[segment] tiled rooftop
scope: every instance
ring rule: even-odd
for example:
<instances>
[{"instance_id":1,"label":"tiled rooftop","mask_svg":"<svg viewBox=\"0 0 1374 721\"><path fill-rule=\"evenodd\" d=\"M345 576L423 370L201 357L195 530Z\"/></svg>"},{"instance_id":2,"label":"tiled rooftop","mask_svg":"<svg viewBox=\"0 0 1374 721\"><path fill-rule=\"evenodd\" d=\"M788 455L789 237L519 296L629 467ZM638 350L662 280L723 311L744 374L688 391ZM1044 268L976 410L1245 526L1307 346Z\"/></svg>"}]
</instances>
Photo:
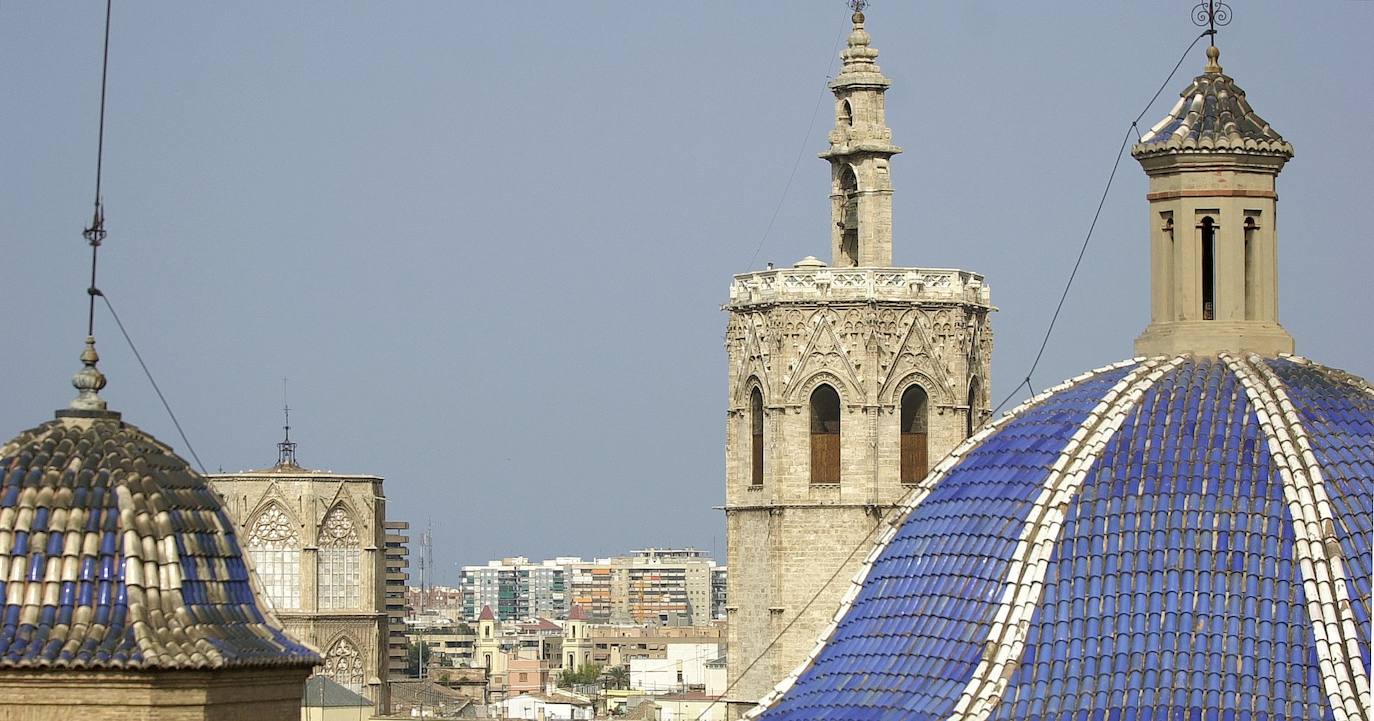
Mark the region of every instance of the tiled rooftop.
<instances>
[{"instance_id":1,"label":"tiled rooftop","mask_svg":"<svg viewBox=\"0 0 1374 721\"><path fill-rule=\"evenodd\" d=\"M1136 360L1088 374L1032 400L970 439L915 489L904 516L871 555L821 645L754 713L767 721L814 719L1191 719L1225 721L1369 718L1371 519L1374 514L1374 392L1366 381L1303 360L1182 356Z\"/></svg>"},{"instance_id":2,"label":"tiled rooftop","mask_svg":"<svg viewBox=\"0 0 1374 721\"><path fill-rule=\"evenodd\" d=\"M109 412L72 412L24 433L0 447L0 596L5 600L0 625L0 668L57 668L200 669L275 666L311 666L320 662L312 650L286 636L255 589L231 523L208 484L169 448Z\"/></svg>"},{"instance_id":3,"label":"tiled rooftop","mask_svg":"<svg viewBox=\"0 0 1374 721\"><path fill-rule=\"evenodd\" d=\"M1209 48L1209 63L1203 74L1196 77L1167 115L1146 133L1132 151L1136 158L1178 152L1242 152L1292 157L1293 148L1267 122L1257 115L1246 100L1245 92L1216 64L1216 48Z\"/></svg>"}]
</instances>

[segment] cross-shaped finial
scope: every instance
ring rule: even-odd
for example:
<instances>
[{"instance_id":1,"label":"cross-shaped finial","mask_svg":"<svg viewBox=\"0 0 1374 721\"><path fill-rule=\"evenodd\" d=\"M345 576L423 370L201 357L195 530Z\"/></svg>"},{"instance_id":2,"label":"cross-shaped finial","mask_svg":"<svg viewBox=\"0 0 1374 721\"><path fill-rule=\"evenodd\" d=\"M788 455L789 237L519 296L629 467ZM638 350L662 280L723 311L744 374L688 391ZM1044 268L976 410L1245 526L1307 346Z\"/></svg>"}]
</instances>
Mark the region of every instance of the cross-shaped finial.
<instances>
[{"instance_id":1,"label":"cross-shaped finial","mask_svg":"<svg viewBox=\"0 0 1374 721\"><path fill-rule=\"evenodd\" d=\"M869 4L868 0L848 0L848 3L855 13L861 13Z\"/></svg>"},{"instance_id":2,"label":"cross-shaped finial","mask_svg":"<svg viewBox=\"0 0 1374 721\"><path fill-rule=\"evenodd\" d=\"M1231 20L1231 9L1227 3L1214 0L1208 0L1204 2L1199 2L1193 9L1193 22L1197 27L1207 26L1211 44L1215 46L1216 28L1228 25Z\"/></svg>"}]
</instances>

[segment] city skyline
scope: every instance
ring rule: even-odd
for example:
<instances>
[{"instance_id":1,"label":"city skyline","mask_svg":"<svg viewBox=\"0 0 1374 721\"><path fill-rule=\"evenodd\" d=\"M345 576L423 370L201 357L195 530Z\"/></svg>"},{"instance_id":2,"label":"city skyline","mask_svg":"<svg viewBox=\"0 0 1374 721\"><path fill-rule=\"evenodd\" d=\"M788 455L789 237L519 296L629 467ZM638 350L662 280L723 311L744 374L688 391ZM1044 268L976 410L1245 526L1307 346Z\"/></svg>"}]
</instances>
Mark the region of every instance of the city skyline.
<instances>
[{"instance_id":1,"label":"city skyline","mask_svg":"<svg viewBox=\"0 0 1374 721\"><path fill-rule=\"evenodd\" d=\"M825 77L835 74L849 10L837 1L778 5L411 6L405 14L366 5L224 8L167 4L115 6L105 192L108 235L100 278L210 471L270 467L280 435L281 377L290 377L293 430L303 466L385 476L391 517L435 528L436 571L500 556L606 555L647 545L699 547L721 560L725 386L724 303L731 275L828 253L828 174L820 160L829 114ZM887 117L903 153L893 161L898 264L964 268L987 276L994 306L993 402L1016 387L1035 353L1127 126L1198 31L1179 7L914 7L884 2L867 10L880 64L893 83ZM1374 376L1370 341L1354 329L1373 292L1357 273L1374 259L1357 221L1374 157L1362 126L1374 103L1352 80L1374 71L1361 34L1374 9L1355 3L1320 7L1246 5L1218 38L1222 63L1299 153L1281 182L1281 318L1302 353L1366 377ZM18 274L0 290L0 303L44 314L45 323L8 354L11 401L0 413L12 433L66 404L84 330L86 257L80 230L91 206L102 3L6 6L0 9L5 97L10 99L1 228ZM1038 391L1088 367L1127 357L1148 316L1146 279L1113 273L1146 257L1144 179L1123 163L1072 293L1033 383ZM188 456L108 314L95 322L111 407ZM1159 117L1204 62L1200 43L1145 117Z\"/></svg>"}]
</instances>

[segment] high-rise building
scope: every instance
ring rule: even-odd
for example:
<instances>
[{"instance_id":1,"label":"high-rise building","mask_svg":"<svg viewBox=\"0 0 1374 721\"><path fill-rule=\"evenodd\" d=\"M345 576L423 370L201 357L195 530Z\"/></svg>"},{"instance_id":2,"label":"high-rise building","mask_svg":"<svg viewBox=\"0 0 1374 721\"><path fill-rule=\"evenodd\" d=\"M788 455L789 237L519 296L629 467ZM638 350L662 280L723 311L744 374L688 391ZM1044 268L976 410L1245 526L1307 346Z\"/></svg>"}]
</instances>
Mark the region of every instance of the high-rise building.
<instances>
[{"instance_id":1,"label":"high-rise building","mask_svg":"<svg viewBox=\"0 0 1374 721\"><path fill-rule=\"evenodd\" d=\"M832 82L835 122L823 157L831 171L830 265L810 256L790 267L735 275L729 293L726 344L729 359L726 464L726 498L730 701L748 707L803 658L831 615L861 559L850 553L872 534L934 464L987 418L992 333L989 289L980 275L963 270L893 267L892 162L899 152L885 118L885 92L891 82L880 72L861 11L855 13L840 71Z\"/></svg>"},{"instance_id":2,"label":"high-rise building","mask_svg":"<svg viewBox=\"0 0 1374 721\"><path fill-rule=\"evenodd\" d=\"M727 566L718 566L712 569L711 580L711 616L713 620L724 620L726 616L728 575Z\"/></svg>"},{"instance_id":3,"label":"high-rise building","mask_svg":"<svg viewBox=\"0 0 1374 721\"><path fill-rule=\"evenodd\" d=\"M715 576L715 562L697 549L646 548L626 555L588 561L574 557L560 557L535 563L521 556L462 568L460 584L463 590L464 618L473 619L487 606L500 621L535 617L564 618L573 605L579 607L588 623L647 623L665 625L702 625L710 622L724 591L711 585L722 577Z\"/></svg>"},{"instance_id":4,"label":"high-rise building","mask_svg":"<svg viewBox=\"0 0 1374 721\"><path fill-rule=\"evenodd\" d=\"M490 607L497 620L504 621L536 617L563 618L567 612L566 574L563 565L554 559L532 564L526 557L513 557L490 562L484 566L464 566L460 573L460 586L464 595L464 616L475 620L485 607Z\"/></svg>"},{"instance_id":5,"label":"high-rise building","mask_svg":"<svg viewBox=\"0 0 1374 721\"><path fill-rule=\"evenodd\" d=\"M289 439L289 427L275 466L261 470L207 475L211 487L222 497L265 592L288 630L321 650L325 659L318 672L372 701L380 713L388 709L386 680L391 668L390 636L388 631L385 498L381 476L344 474L303 468L296 462L296 444Z\"/></svg>"},{"instance_id":6,"label":"high-rise building","mask_svg":"<svg viewBox=\"0 0 1374 721\"><path fill-rule=\"evenodd\" d=\"M385 584L384 599L388 631L387 652L388 658L387 679L407 677L407 656L408 644L404 620L407 614L408 547L409 537L406 532L409 528L409 523L404 521L385 521L383 525L385 546Z\"/></svg>"}]
</instances>

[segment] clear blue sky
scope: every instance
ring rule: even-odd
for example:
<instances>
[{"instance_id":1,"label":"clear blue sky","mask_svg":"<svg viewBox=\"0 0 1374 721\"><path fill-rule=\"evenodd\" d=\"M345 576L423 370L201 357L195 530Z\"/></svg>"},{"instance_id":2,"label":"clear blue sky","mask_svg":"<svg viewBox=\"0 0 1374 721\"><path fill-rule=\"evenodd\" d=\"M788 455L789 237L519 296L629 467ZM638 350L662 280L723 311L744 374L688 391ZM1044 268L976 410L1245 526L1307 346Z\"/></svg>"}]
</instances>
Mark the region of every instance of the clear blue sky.
<instances>
[{"instance_id":1,"label":"clear blue sky","mask_svg":"<svg viewBox=\"0 0 1374 721\"><path fill-rule=\"evenodd\" d=\"M829 96L811 124L850 12L842 2L115 3L105 179L109 236L101 255L101 285L121 313L209 470L271 466L280 434L281 378L287 376L303 465L386 476L391 516L433 526L440 569L502 555L607 554L645 545L694 545L723 554L723 430L726 387L723 304L731 274L828 252L828 168L816 158L831 124ZM904 152L893 164L897 264L974 269L988 277L996 305L993 391L1000 398L1022 378L1057 299L1125 130L1196 34L1187 3L910 3L881 0L868 9L869 27L890 79L889 122ZM1281 316L1304 356L1374 377L1368 325L1374 257L1366 213L1371 198L1374 2L1235 3L1235 21L1220 34L1221 61L1259 112L1297 148L1280 180ZM38 424L69 400L84 328L87 249L80 236L92 201L102 2L2 2L0 16L0 239L4 251L1 437ZM1128 355L1147 318L1145 177L1127 156L1055 336L1034 379L1037 388ZM96 325L112 407L189 456L107 313ZM1205 62L1200 44L1142 123L1153 124ZM751 264L775 208L777 221Z\"/></svg>"}]
</instances>

